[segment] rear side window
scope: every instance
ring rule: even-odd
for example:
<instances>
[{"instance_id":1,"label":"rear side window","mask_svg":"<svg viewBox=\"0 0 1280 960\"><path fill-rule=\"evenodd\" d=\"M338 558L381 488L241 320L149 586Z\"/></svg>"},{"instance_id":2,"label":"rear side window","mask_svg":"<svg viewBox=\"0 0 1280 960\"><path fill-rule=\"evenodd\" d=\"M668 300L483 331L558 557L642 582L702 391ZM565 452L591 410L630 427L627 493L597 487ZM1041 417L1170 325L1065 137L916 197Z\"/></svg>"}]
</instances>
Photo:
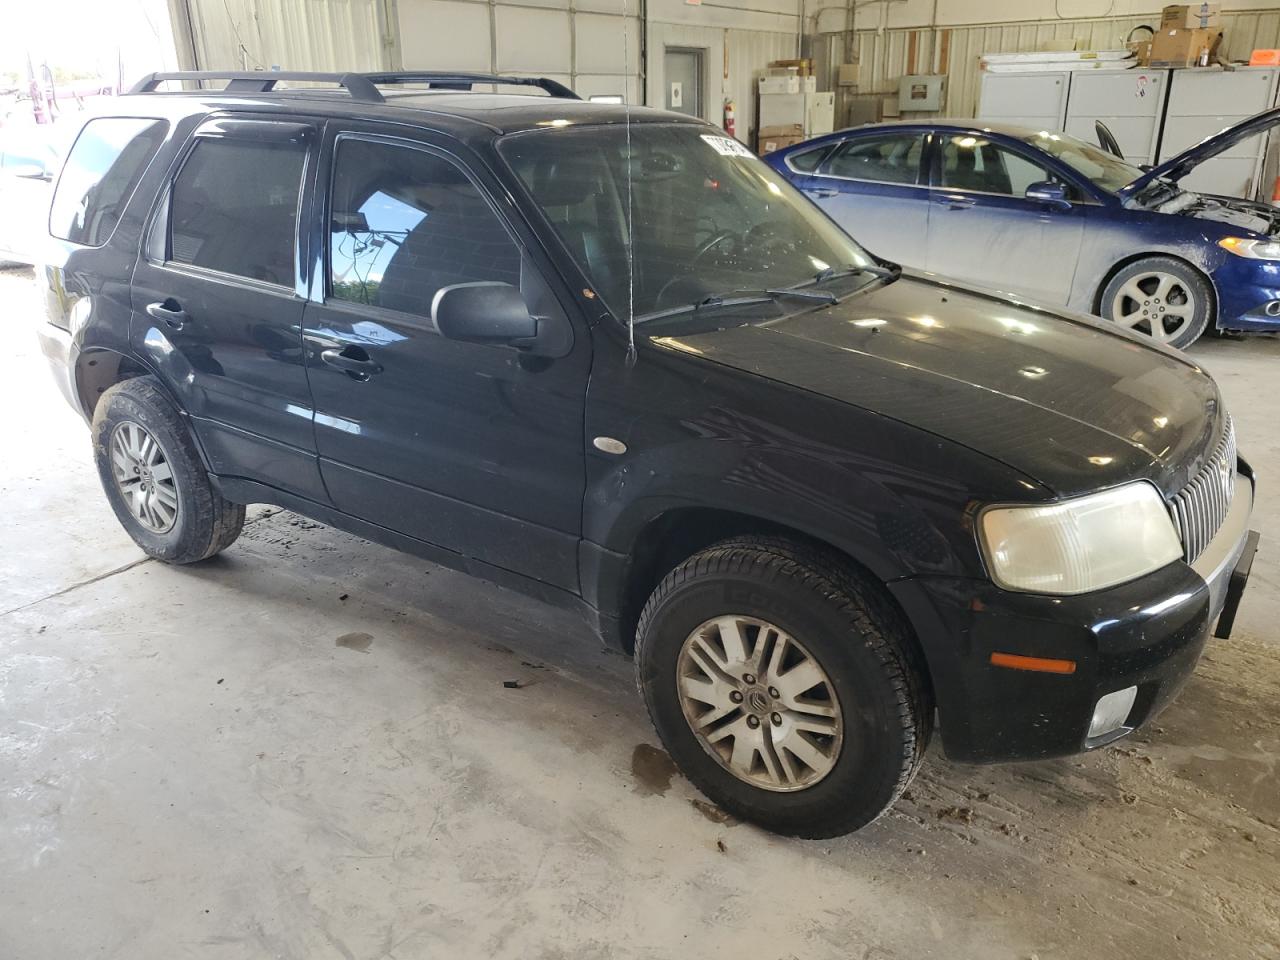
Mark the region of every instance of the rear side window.
<instances>
[{"instance_id":1,"label":"rear side window","mask_svg":"<svg viewBox=\"0 0 1280 960\"><path fill-rule=\"evenodd\" d=\"M165 137L168 125L162 120L131 118L98 118L88 122L81 131L67 158L51 203L49 229L53 236L82 245L101 246L108 240L140 178Z\"/></svg>"},{"instance_id":2,"label":"rear side window","mask_svg":"<svg viewBox=\"0 0 1280 960\"><path fill-rule=\"evenodd\" d=\"M863 137L846 141L838 147L825 166L824 172L837 177L896 184L917 184L924 139L922 134L895 134L890 136Z\"/></svg>"},{"instance_id":3,"label":"rear side window","mask_svg":"<svg viewBox=\"0 0 1280 960\"><path fill-rule=\"evenodd\" d=\"M479 189L451 162L422 150L370 141L347 139L338 142L332 192L332 215L329 241L331 298L372 305L429 318L434 295L441 287L468 282L520 283L521 253Z\"/></svg>"},{"instance_id":4,"label":"rear side window","mask_svg":"<svg viewBox=\"0 0 1280 960\"><path fill-rule=\"evenodd\" d=\"M794 153L787 156L786 161L787 165L796 172L805 173L811 173L815 171L824 156L830 148L830 144L823 145Z\"/></svg>"},{"instance_id":5,"label":"rear side window","mask_svg":"<svg viewBox=\"0 0 1280 960\"><path fill-rule=\"evenodd\" d=\"M200 137L171 188L169 261L292 288L294 282L296 234L301 179L306 157L306 145L297 141L260 141L247 139Z\"/></svg>"}]
</instances>

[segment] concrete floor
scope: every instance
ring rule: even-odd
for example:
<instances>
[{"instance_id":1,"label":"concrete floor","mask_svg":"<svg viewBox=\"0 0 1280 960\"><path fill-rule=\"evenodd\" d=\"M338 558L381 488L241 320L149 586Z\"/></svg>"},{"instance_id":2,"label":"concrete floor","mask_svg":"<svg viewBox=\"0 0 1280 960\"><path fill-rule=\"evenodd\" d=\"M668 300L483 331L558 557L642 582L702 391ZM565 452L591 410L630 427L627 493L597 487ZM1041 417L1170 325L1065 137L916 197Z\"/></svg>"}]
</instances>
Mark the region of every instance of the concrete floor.
<instances>
[{"instance_id":1,"label":"concrete floor","mask_svg":"<svg viewBox=\"0 0 1280 960\"><path fill-rule=\"evenodd\" d=\"M1062 761L988 768L952 766L934 749L905 800L857 836L822 843L782 839L723 819L666 765L633 687L629 662L600 652L577 621L500 590L283 513L258 508L239 543L216 561L183 570L142 559L107 509L91 464L86 429L56 393L29 328L37 307L29 272L0 272L0 302L10 331L0 366L0 495L6 514L0 533L0 958L11 960L230 958L648 958L749 956L763 959L1280 957L1280 631L1280 509L1269 478L1280 475L1280 434L1275 407L1280 340L1207 341L1192 352L1217 374L1237 419L1242 447L1266 476L1258 523L1266 536L1234 640L1214 643L1185 693L1147 732L1097 754Z\"/></svg>"}]
</instances>

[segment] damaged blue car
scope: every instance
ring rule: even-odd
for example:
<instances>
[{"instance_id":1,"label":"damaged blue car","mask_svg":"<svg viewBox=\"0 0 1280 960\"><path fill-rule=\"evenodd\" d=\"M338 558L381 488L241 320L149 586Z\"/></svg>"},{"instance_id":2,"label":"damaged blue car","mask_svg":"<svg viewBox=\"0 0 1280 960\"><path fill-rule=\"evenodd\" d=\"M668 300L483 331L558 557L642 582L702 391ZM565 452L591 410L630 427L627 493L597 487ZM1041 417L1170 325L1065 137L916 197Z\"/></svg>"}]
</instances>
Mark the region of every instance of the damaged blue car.
<instances>
[{"instance_id":1,"label":"damaged blue car","mask_svg":"<svg viewBox=\"0 0 1280 960\"><path fill-rule=\"evenodd\" d=\"M955 278L1024 298L1101 316L1168 346L1183 348L1207 330L1280 331L1280 210L1259 202L1187 191L1178 184L1193 168L1250 137L1263 135L1280 120L1280 110L1270 110L1227 129L1152 169L1142 170L1105 151L1066 134L980 120L932 120L865 125L807 141L769 155L766 159L872 252L910 267Z\"/></svg>"}]
</instances>

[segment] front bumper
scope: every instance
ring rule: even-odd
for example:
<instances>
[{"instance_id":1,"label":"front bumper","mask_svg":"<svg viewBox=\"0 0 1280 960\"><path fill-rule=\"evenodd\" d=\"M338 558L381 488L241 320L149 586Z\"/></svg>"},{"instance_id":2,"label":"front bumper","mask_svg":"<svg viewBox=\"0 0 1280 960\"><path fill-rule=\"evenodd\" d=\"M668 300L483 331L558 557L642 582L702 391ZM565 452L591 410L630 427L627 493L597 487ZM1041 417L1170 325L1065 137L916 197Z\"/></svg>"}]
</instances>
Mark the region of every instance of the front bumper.
<instances>
[{"instance_id":1,"label":"front bumper","mask_svg":"<svg viewBox=\"0 0 1280 960\"><path fill-rule=\"evenodd\" d=\"M1242 476L1231 511L1214 539L1193 565L1179 561L1127 584L1081 596L1056 597L1011 593L988 582L953 578L915 578L890 585L911 619L924 648L940 716L940 733L947 756L961 761L982 762L1034 759L1078 753L1116 740L1150 720L1175 696L1194 669L1215 621L1232 619L1242 588L1231 591L1232 576L1243 566L1245 577L1257 539L1248 529L1253 500L1253 481ZM1091 739L1088 734L1096 703L1104 695L1136 686L1136 697L1121 726ZM992 653L1073 662L1075 671L1069 674L1010 669L992 664Z\"/></svg>"},{"instance_id":2,"label":"front bumper","mask_svg":"<svg viewBox=\"0 0 1280 960\"><path fill-rule=\"evenodd\" d=\"M1267 313L1268 304L1280 302L1280 261L1260 261L1229 255L1224 263L1211 274L1218 296L1219 304L1217 326L1224 329L1251 332L1280 332L1280 316Z\"/></svg>"}]
</instances>

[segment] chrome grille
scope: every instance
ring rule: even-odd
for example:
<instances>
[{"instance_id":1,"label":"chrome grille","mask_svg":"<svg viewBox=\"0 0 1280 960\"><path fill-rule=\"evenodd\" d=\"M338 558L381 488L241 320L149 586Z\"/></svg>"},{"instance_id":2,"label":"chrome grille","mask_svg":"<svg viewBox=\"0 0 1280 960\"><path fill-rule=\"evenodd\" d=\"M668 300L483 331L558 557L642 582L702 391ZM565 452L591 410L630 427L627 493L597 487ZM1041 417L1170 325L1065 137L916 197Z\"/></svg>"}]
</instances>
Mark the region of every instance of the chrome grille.
<instances>
[{"instance_id":1,"label":"chrome grille","mask_svg":"<svg viewBox=\"0 0 1280 960\"><path fill-rule=\"evenodd\" d=\"M1184 548L1184 558L1191 563L1200 556L1222 524L1230 508L1234 492L1237 469L1236 439L1232 420L1228 415L1223 436L1202 468L1170 502L1170 509Z\"/></svg>"}]
</instances>

